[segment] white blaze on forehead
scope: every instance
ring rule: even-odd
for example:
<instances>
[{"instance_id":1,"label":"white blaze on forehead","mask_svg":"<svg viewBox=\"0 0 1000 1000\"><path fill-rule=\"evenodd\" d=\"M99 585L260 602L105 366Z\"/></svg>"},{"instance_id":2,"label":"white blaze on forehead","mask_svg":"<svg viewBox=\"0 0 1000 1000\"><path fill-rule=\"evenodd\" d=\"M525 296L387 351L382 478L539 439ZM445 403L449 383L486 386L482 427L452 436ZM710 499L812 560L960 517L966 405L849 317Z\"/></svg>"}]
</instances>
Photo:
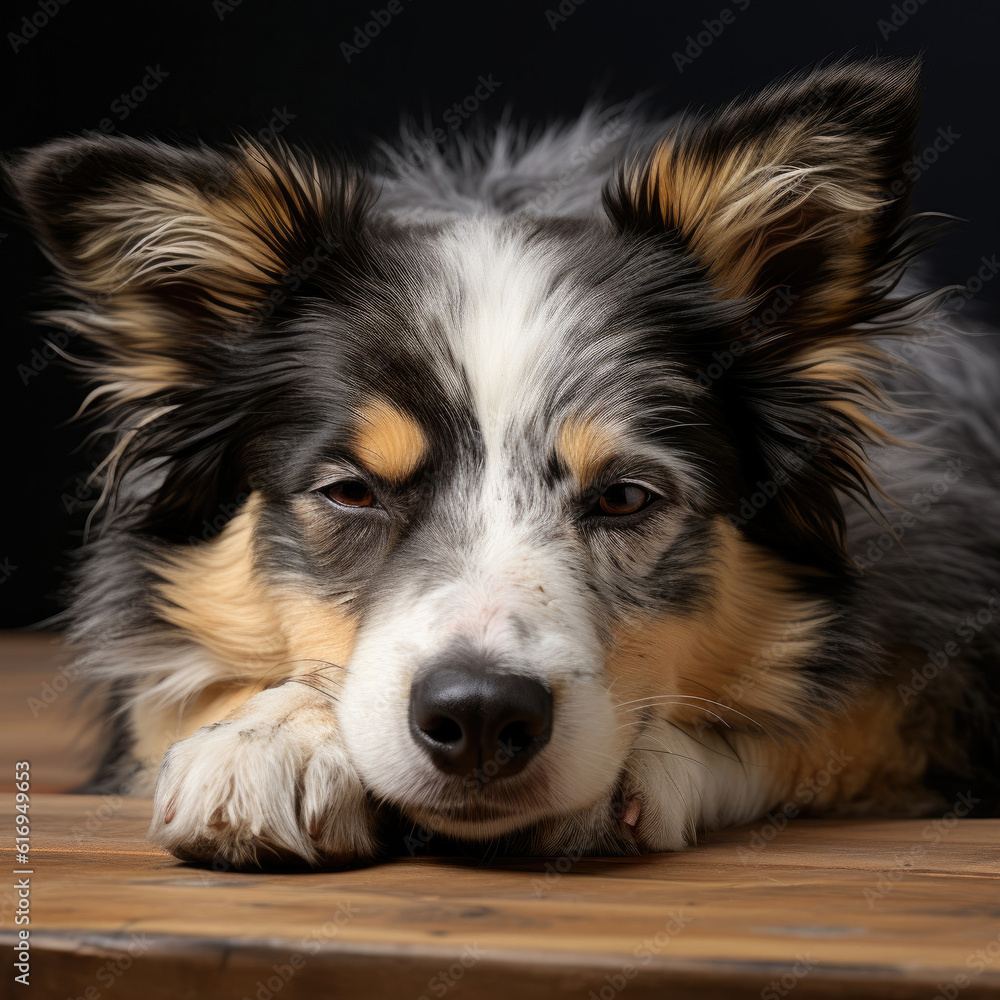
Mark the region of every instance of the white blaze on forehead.
<instances>
[{"instance_id":1,"label":"white blaze on forehead","mask_svg":"<svg viewBox=\"0 0 1000 1000\"><path fill-rule=\"evenodd\" d=\"M565 266L555 249L540 241L527 244L523 233L496 219L467 220L448 229L440 239L439 250L444 270L461 304L446 327L451 352L467 376L475 412L483 433L488 453L503 440L507 427L536 416L551 386L550 372L554 362L565 356L566 342L583 307L581 297L568 302L565 291L552 295L549 291L557 269Z\"/></svg>"}]
</instances>

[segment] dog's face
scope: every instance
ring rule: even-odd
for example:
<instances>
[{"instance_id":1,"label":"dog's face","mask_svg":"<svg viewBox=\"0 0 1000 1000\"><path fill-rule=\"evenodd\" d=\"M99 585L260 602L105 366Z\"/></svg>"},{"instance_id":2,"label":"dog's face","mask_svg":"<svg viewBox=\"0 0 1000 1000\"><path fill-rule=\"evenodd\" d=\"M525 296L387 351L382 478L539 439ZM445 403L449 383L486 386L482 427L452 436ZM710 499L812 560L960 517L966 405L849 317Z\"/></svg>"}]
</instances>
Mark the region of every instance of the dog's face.
<instances>
[{"instance_id":1,"label":"dog's face","mask_svg":"<svg viewBox=\"0 0 1000 1000\"><path fill-rule=\"evenodd\" d=\"M643 691L628 679L609 694L609 659L621 649L621 632L640 619L691 612L704 588L713 545L711 515L719 506L719 472L700 456L728 451L684 362L667 349L662 328L672 320L668 293L655 328L646 313L663 267L683 268L661 252L642 253L593 223L552 225L520 219L452 223L397 235L385 241L386 269L407 292L385 287L374 294L382 308L359 302L356 312L321 305L311 319L310 399L331 401L329 415L303 428L303 440L284 439L276 452L303 456L290 487L276 482L263 529L276 566L286 561L333 601L346 599L355 637L339 705L348 743L368 787L431 827L460 835L487 836L589 805L615 783L635 734L635 713L616 707L630 696L671 693L674 683L662 675Z\"/></svg>"},{"instance_id":2,"label":"dog's face","mask_svg":"<svg viewBox=\"0 0 1000 1000\"><path fill-rule=\"evenodd\" d=\"M348 749L370 793L430 827L477 840L606 805L629 791L628 760L664 749L641 743L651 717L667 720L685 741L706 720L791 730L804 706L830 704L850 683L850 640L838 635L828 579L840 567L838 491L864 489L860 442L875 431L858 406L873 397L866 369L873 356L855 327L883 315L883 298L906 253L898 239L902 202L887 195L910 145L915 114L913 69L832 68L697 122L682 122L608 181L605 212L585 221L512 215L409 223L384 215L363 177L287 150L184 151L128 141L87 140L37 151L9 173L78 304L73 313L53 314L84 329L104 350L104 396L116 427L134 430L117 447L121 470L133 469L133 529L163 541L159 616L238 669L259 656L263 623L282 634L269 647L276 663L322 660L344 669L338 710ZM199 525L236 506L233 497L247 498L220 540L192 543ZM722 690L752 672L738 711L720 702ZM741 500L762 493L750 517L737 516Z\"/></svg>"}]
</instances>

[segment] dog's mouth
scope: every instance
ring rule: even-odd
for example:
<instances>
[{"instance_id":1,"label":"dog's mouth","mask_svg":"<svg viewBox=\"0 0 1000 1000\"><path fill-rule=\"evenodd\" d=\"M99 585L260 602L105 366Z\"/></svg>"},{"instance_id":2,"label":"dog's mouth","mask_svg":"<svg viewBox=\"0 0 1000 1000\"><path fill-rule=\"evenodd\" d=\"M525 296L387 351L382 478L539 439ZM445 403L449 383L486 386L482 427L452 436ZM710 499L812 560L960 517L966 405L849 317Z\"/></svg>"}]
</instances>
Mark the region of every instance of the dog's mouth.
<instances>
[{"instance_id":1,"label":"dog's mouth","mask_svg":"<svg viewBox=\"0 0 1000 1000\"><path fill-rule=\"evenodd\" d=\"M411 820L429 829L464 839L479 839L514 832L552 814L547 780L541 775L530 781L521 778L490 782L476 781L462 782L459 787L436 792L405 803L398 803L397 808Z\"/></svg>"},{"instance_id":2,"label":"dog's mouth","mask_svg":"<svg viewBox=\"0 0 1000 1000\"><path fill-rule=\"evenodd\" d=\"M475 853L484 842L489 842L491 856L505 857L534 854L538 845L536 826L548 820L558 820L562 814L552 812L550 808L540 815L539 800L525 791L523 802L518 802L512 797L502 802L483 800L452 801L441 804L423 804L393 809L398 837L409 854L424 853L469 855L470 850ZM602 831L599 839L604 848L592 853L642 853L643 839L639 828L643 807L642 797L619 786L607 801L609 815L606 820L595 820L595 828ZM556 848L542 838L548 853L560 853L564 847Z\"/></svg>"},{"instance_id":3,"label":"dog's mouth","mask_svg":"<svg viewBox=\"0 0 1000 1000\"><path fill-rule=\"evenodd\" d=\"M520 807L516 804L494 805L482 803L438 805L423 805L406 809L406 814L422 826L450 835L467 839L479 839L514 832L541 818L536 804L526 804Z\"/></svg>"}]
</instances>

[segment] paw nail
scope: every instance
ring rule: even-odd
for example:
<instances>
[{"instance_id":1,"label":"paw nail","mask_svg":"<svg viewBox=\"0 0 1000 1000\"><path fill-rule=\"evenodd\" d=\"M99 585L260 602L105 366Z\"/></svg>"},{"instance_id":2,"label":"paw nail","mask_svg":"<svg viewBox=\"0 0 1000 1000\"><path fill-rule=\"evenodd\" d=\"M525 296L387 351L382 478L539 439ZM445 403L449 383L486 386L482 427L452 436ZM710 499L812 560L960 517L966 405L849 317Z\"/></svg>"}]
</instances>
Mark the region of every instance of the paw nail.
<instances>
[{"instance_id":1,"label":"paw nail","mask_svg":"<svg viewBox=\"0 0 1000 1000\"><path fill-rule=\"evenodd\" d=\"M638 796L634 796L627 799L625 810L623 816L623 822L630 827L635 827L639 818L642 804L641 800Z\"/></svg>"}]
</instances>

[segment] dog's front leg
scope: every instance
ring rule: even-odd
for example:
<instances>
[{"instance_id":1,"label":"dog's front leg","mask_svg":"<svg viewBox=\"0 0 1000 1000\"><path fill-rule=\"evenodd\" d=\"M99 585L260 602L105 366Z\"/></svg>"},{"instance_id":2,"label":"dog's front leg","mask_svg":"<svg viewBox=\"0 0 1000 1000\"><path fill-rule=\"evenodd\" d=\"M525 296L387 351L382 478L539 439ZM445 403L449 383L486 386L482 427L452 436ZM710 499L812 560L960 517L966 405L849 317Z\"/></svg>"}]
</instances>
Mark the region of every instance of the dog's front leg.
<instances>
[{"instance_id":1,"label":"dog's front leg","mask_svg":"<svg viewBox=\"0 0 1000 1000\"><path fill-rule=\"evenodd\" d=\"M314 675L258 693L220 722L202 728L170 747L161 764L154 794L154 814L148 838L183 860L209 862L235 868L255 867L278 861L298 859L312 865L339 865L375 854L376 845L372 807L342 741L333 698L322 681Z\"/></svg>"}]
</instances>

